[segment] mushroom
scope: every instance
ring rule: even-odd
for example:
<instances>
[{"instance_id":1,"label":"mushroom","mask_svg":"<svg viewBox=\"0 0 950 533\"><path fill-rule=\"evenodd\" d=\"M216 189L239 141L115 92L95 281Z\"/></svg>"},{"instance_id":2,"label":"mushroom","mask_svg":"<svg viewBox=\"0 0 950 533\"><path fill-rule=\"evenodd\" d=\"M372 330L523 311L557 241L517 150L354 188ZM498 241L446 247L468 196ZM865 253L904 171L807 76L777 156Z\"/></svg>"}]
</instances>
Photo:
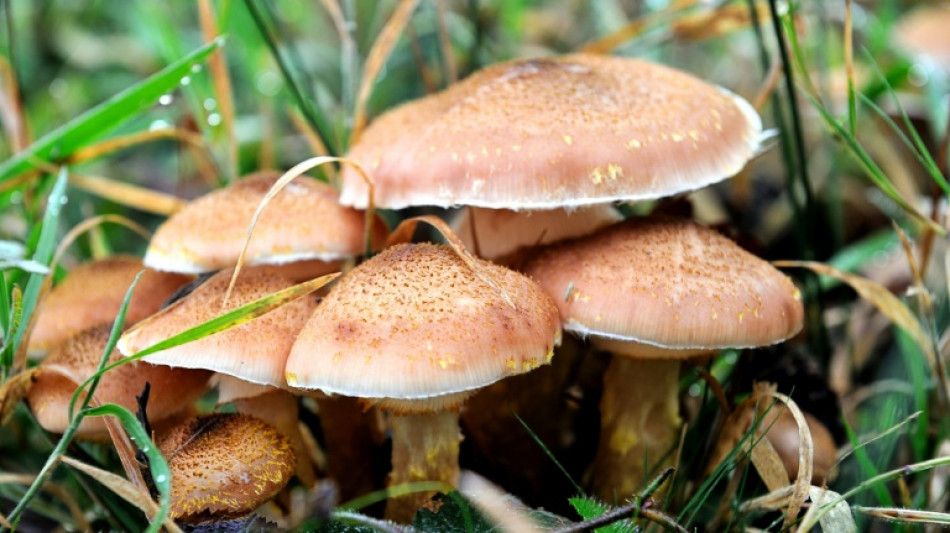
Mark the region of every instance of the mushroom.
<instances>
[{"instance_id":1,"label":"mushroom","mask_svg":"<svg viewBox=\"0 0 950 533\"><path fill-rule=\"evenodd\" d=\"M749 103L727 91L669 67L633 59L582 54L559 57L516 61L489 66L440 93L403 105L376 118L346 156L361 165L373 176L375 206L395 209L419 205L449 206L461 205L514 209L547 209L660 198L700 188L732 176L741 169L759 147L762 121ZM340 203L360 207L367 206L367 185L354 169L343 168Z\"/></svg>"},{"instance_id":2,"label":"mushroom","mask_svg":"<svg viewBox=\"0 0 950 533\"><path fill-rule=\"evenodd\" d=\"M295 457L288 439L273 427L257 418L244 414L215 413L192 418L173 428L158 441L158 447L167 460L172 482L172 489L169 513L173 519L190 522L244 515L252 511L278 494L288 482L294 470Z\"/></svg>"},{"instance_id":3,"label":"mushroom","mask_svg":"<svg viewBox=\"0 0 950 533\"><path fill-rule=\"evenodd\" d=\"M112 326L102 325L81 332L54 348L42 364L28 395L27 400L37 420L44 429L56 433L63 433L69 425L69 404L78 384L95 374L109 339ZM115 403L133 411L139 407L135 397L142 393L147 382L151 384L151 392L146 410L149 420L156 423L177 413L201 396L211 373L207 371L176 368L134 360L104 373L94 394L101 403ZM99 417L83 419L76 436L88 439L106 438L106 426ZM110 364L121 360L121 355L115 350L109 357Z\"/></svg>"},{"instance_id":4,"label":"mushroom","mask_svg":"<svg viewBox=\"0 0 950 533\"><path fill-rule=\"evenodd\" d=\"M390 247L345 275L320 305L298 337L287 363L286 374L290 386L365 399L366 405L376 405L390 413L393 451L389 487L417 481L441 481L453 487L457 482L459 441L458 410L463 401L479 388L510 375L524 373L550 361L554 346L561 341L557 309L535 283L522 275L480 259L468 264L452 248L430 244L404 244ZM390 499L386 509L386 518L409 522L418 508L432 493L426 492Z\"/></svg>"},{"instance_id":5,"label":"mushroom","mask_svg":"<svg viewBox=\"0 0 950 533\"><path fill-rule=\"evenodd\" d=\"M236 378L225 381L230 385L222 400L246 399L240 403L243 410L259 416L269 413L278 417L266 419L289 437L299 457L298 476L309 485L314 481L311 463L298 428L297 399L288 391L284 377L284 366L296 335L316 306L315 298L307 296L288 303L275 310L247 322L210 336L147 356L143 360L179 367L210 370ZM124 355L132 355L150 346L250 302L291 286L292 281L280 275L260 270L251 270L239 276L227 307L223 306L224 295L234 270L226 269L212 276L188 294L129 330L119 339L118 348ZM249 384L237 390L235 379ZM272 408L275 401L281 408Z\"/></svg>"},{"instance_id":6,"label":"mushroom","mask_svg":"<svg viewBox=\"0 0 950 533\"><path fill-rule=\"evenodd\" d=\"M247 265L268 265L272 269L278 266L292 270L294 279L307 279L339 270L341 260L363 253L365 246L365 218L363 213L339 205L337 192L333 187L306 176L302 176L289 183L271 199L259 218L246 254ZM267 193L280 177L277 171L263 171L240 179L225 188L210 193L193 201L159 227L151 241L144 260L146 265L161 270L188 273L201 273L234 266L244 245L253 216ZM386 227L378 218L371 237L375 244L385 239Z\"/></svg>"},{"instance_id":7,"label":"mushroom","mask_svg":"<svg viewBox=\"0 0 950 533\"><path fill-rule=\"evenodd\" d=\"M767 429L766 437L777 453L790 479L794 480L798 477L800 444L799 428L790 410L781 405L773 405L759 423L760 427ZM813 416L807 412L803 412L813 443L813 452L812 462L813 468L811 481L813 485L822 485L828 479L836 460L836 447L831 434L825 426Z\"/></svg>"},{"instance_id":8,"label":"mushroom","mask_svg":"<svg viewBox=\"0 0 950 533\"><path fill-rule=\"evenodd\" d=\"M547 247L526 263L523 270L553 296L559 309L564 329L581 337L588 337L594 346L614 354L605 376L601 406L602 430L590 480L594 493L607 500L632 494L673 449L679 432L678 383L680 361L728 347L740 348L769 345L783 341L802 329L803 313L799 292L789 279L766 262L750 254L716 232L686 220L662 219L629 219L589 237Z\"/></svg>"},{"instance_id":9,"label":"mushroom","mask_svg":"<svg viewBox=\"0 0 950 533\"><path fill-rule=\"evenodd\" d=\"M33 354L43 353L81 331L100 325L113 323L129 288L136 276L144 267L141 260L132 256L119 255L84 263L71 271L62 282L53 289L38 308L36 322L29 340L29 352ZM136 288L129 305L125 320L127 324L132 324L158 311L165 299L190 279L186 276L146 269Z\"/></svg>"}]
</instances>

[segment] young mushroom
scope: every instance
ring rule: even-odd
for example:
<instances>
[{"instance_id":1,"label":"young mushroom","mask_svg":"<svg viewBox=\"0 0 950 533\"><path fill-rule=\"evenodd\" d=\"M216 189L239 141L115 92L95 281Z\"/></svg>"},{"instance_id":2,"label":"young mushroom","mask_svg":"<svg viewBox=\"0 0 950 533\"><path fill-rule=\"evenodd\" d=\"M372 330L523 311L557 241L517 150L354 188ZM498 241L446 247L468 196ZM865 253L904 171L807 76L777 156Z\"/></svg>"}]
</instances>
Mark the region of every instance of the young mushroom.
<instances>
[{"instance_id":1,"label":"young mushroom","mask_svg":"<svg viewBox=\"0 0 950 533\"><path fill-rule=\"evenodd\" d=\"M157 445L168 462L172 485L170 517L185 522L194 522L238 516L249 513L278 494L290 480L295 468L295 455L287 438L273 427L258 418L244 414L217 413L192 418L171 429L159 439Z\"/></svg>"},{"instance_id":2,"label":"young mushroom","mask_svg":"<svg viewBox=\"0 0 950 533\"><path fill-rule=\"evenodd\" d=\"M713 231L689 221L669 219L630 219L591 236L547 247L525 264L524 271L538 281L556 301L565 330L590 340L594 346L614 354L605 376L601 406L602 430L591 478L593 492L608 501L629 496L641 487L651 471L672 459L672 452L679 435L678 385L680 361L729 347L738 348L772 345L790 337L802 328L803 312L799 292L789 279L766 262L742 250L735 243Z\"/></svg>"},{"instance_id":3,"label":"young mushroom","mask_svg":"<svg viewBox=\"0 0 950 533\"><path fill-rule=\"evenodd\" d=\"M54 348L40 366L40 370L27 396L27 400L37 420L44 429L56 433L63 433L69 425L69 404L78 384L92 376L97 369L111 334L111 325L103 325L81 332ZM93 396L101 403L116 403L134 412L138 407L136 396L141 395L147 382L152 386L146 411L150 422L158 423L187 407L205 392L211 371L174 368L164 365L133 361L104 373ZM105 425L100 417L83 419L76 436L88 439L99 439L107 436ZM109 356L109 363L120 361L123 357L116 350Z\"/></svg>"},{"instance_id":4,"label":"young mushroom","mask_svg":"<svg viewBox=\"0 0 950 533\"><path fill-rule=\"evenodd\" d=\"M287 383L295 387L360 398L389 412L392 431L392 471L388 482L391 487L418 481L440 481L451 487L457 482L459 441L458 412L461 403L478 389L505 377L526 372L548 362L561 335L556 307L534 282L520 274L479 259L467 264L455 249L431 244L402 244L388 248L344 276L317 309L297 338L286 366ZM390 499L385 517L407 523L432 491Z\"/></svg>"},{"instance_id":5,"label":"young mushroom","mask_svg":"<svg viewBox=\"0 0 950 533\"><path fill-rule=\"evenodd\" d=\"M37 310L37 318L29 340L29 353L34 354L44 353L79 332L100 325L113 323L129 288L138 273L145 268L141 260L132 256L118 255L82 264L70 272L65 279L50 292ZM158 311L164 301L177 289L188 282L190 278L182 275L146 269L136 288L129 305L125 320L125 325L130 325Z\"/></svg>"}]
</instances>

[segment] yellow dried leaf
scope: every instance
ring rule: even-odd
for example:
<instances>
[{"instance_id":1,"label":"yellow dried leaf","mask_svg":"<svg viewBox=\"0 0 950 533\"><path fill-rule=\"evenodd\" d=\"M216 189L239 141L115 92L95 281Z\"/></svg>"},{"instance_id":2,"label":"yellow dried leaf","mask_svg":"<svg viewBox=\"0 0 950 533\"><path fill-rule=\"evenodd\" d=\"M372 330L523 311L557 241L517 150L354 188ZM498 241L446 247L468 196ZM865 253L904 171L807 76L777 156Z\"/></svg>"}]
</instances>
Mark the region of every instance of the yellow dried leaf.
<instances>
[{"instance_id":1,"label":"yellow dried leaf","mask_svg":"<svg viewBox=\"0 0 950 533\"><path fill-rule=\"evenodd\" d=\"M29 392L34 382L33 378L39 369L35 367L31 369L17 374L8 379L0 388L0 427L5 426L13 414L19 402L25 398Z\"/></svg>"}]
</instances>

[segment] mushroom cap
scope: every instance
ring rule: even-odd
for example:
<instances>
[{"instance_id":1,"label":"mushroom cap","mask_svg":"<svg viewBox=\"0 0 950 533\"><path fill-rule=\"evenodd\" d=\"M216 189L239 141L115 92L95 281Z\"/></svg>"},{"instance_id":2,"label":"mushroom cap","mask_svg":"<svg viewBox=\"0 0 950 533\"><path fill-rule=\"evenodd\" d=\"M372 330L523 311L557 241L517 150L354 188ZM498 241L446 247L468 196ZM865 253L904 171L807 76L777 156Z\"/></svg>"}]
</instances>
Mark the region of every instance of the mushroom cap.
<instances>
[{"instance_id":1,"label":"mushroom cap","mask_svg":"<svg viewBox=\"0 0 950 533\"><path fill-rule=\"evenodd\" d=\"M247 322L204 338L146 356L146 361L178 367L209 369L259 384L285 387L284 366L295 337L316 307L315 297L306 296L288 303L272 311ZM132 355L152 345L239 307L293 285L288 279L266 271L252 270L240 273L226 308L222 306L225 293L234 269L228 269L215 274L189 294L127 331L119 340L118 347L123 355Z\"/></svg>"},{"instance_id":2,"label":"mushroom cap","mask_svg":"<svg viewBox=\"0 0 950 533\"><path fill-rule=\"evenodd\" d=\"M384 407L420 411L454 407L472 391L510 375L524 373L550 361L554 346L560 342L560 326L556 307L538 286L527 277L483 260L476 260L479 271L498 286L494 288L481 278L449 247L431 244L406 244L390 247L345 275L331 291L298 336L287 362L286 373L290 386L380 401ZM500 290L507 295L513 305L506 302Z\"/></svg>"},{"instance_id":3,"label":"mushroom cap","mask_svg":"<svg viewBox=\"0 0 950 533\"><path fill-rule=\"evenodd\" d=\"M77 385L63 373L81 382L95 373L111 333L111 325L102 325L79 333L53 349L40 367L49 371L40 371L27 397L29 404L41 426L54 433L62 433L68 427L68 406ZM95 392L95 398L102 403L116 403L134 412L138 407L136 396L142 394L146 381L152 385L146 412L150 421L157 422L174 414L190 404L203 394L211 373L207 371L180 369L138 361L133 361L109 371L103 375ZM81 423L78 435L85 438L105 437L105 425L100 418L87 418ZM123 358L116 350L108 357L111 364Z\"/></svg>"},{"instance_id":4,"label":"mushroom cap","mask_svg":"<svg viewBox=\"0 0 950 533\"><path fill-rule=\"evenodd\" d=\"M778 454L791 480L795 480L799 472L799 452L800 442L798 425L790 410L778 405L771 408L760 423L760 427L768 429L766 436ZM804 417L812 438L813 446L813 466L812 485L821 485L827 480L836 461L836 454L837 448L831 435L827 428L811 414L803 412Z\"/></svg>"},{"instance_id":5,"label":"mushroom cap","mask_svg":"<svg viewBox=\"0 0 950 533\"><path fill-rule=\"evenodd\" d=\"M802 328L803 310L799 292L791 280L765 261L750 254L722 235L688 220L631 218L594 235L546 247L524 265L523 271L538 281L557 303L565 329L578 335L637 344L646 353L628 353L645 357L687 357L697 352L732 347L753 347L774 344L790 337Z\"/></svg>"},{"instance_id":6,"label":"mushroom cap","mask_svg":"<svg viewBox=\"0 0 950 533\"><path fill-rule=\"evenodd\" d=\"M267 205L257 223L246 254L247 265L282 264L311 259L331 261L358 255L364 251L365 217L363 212L340 206L335 188L306 176L301 176L288 183ZM230 267L236 264L254 214L267 193L282 175L275 171L264 171L239 179L229 186L212 192L193 201L158 228L145 255L145 264L155 269L191 273L199 273ZM373 243L383 242L386 232L385 224L378 219L373 231Z\"/></svg>"},{"instance_id":7,"label":"mushroom cap","mask_svg":"<svg viewBox=\"0 0 950 533\"><path fill-rule=\"evenodd\" d=\"M587 235L601 228L623 220L621 214L612 206L604 204L576 209L555 209L536 211L516 211L505 209L489 209L473 207L469 208L459 215L453 225L457 233L468 249L475 250L476 240L478 245L478 256L493 260L510 255L521 248L549 244L560 240Z\"/></svg>"},{"instance_id":8,"label":"mushroom cap","mask_svg":"<svg viewBox=\"0 0 950 533\"><path fill-rule=\"evenodd\" d=\"M894 27L895 42L910 54L941 71L945 74L950 73L950 34L947 30L950 25L950 5L944 4L924 5L911 10L907 15L902 17Z\"/></svg>"},{"instance_id":9,"label":"mushroom cap","mask_svg":"<svg viewBox=\"0 0 950 533\"><path fill-rule=\"evenodd\" d=\"M172 479L170 514L172 518L189 521L238 515L250 512L275 496L289 481L294 471L295 459L289 440L270 425L257 418L245 414L217 413L193 418L169 431L157 444L167 459Z\"/></svg>"},{"instance_id":10,"label":"mushroom cap","mask_svg":"<svg viewBox=\"0 0 950 533\"><path fill-rule=\"evenodd\" d=\"M749 103L734 94L672 68L639 60L596 55L574 54L561 57L514 61L490 66L440 93L399 106L376 119L346 156L370 172L375 184L375 205L395 209L417 205L453 206L462 205L512 209L541 209L659 198L700 188L732 176L754 155L761 138L761 119ZM341 204L366 207L367 187L354 169L342 169Z\"/></svg>"},{"instance_id":11,"label":"mushroom cap","mask_svg":"<svg viewBox=\"0 0 950 533\"><path fill-rule=\"evenodd\" d=\"M37 318L29 340L29 352L44 352L83 330L103 324L113 323L129 288L136 276L144 267L141 260L131 256L117 255L82 264L70 272L64 280L51 291L37 311ZM126 324L137 322L159 310L163 302L179 287L191 279L182 275L146 269L135 290L126 314Z\"/></svg>"}]
</instances>

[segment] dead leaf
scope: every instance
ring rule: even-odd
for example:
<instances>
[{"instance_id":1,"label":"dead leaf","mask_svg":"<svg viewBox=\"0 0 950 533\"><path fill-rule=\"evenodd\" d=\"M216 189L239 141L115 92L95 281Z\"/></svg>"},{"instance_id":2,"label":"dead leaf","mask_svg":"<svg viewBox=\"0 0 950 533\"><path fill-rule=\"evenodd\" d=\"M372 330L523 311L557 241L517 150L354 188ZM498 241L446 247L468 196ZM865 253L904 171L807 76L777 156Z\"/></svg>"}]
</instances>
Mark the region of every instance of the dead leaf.
<instances>
[{"instance_id":1,"label":"dead leaf","mask_svg":"<svg viewBox=\"0 0 950 533\"><path fill-rule=\"evenodd\" d=\"M28 394L34 382L34 377L39 371L38 366L26 371L16 374L7 380L0 388L0 427L5 426L14 413L17 406Z\"/></svg>"}]
</instances>

